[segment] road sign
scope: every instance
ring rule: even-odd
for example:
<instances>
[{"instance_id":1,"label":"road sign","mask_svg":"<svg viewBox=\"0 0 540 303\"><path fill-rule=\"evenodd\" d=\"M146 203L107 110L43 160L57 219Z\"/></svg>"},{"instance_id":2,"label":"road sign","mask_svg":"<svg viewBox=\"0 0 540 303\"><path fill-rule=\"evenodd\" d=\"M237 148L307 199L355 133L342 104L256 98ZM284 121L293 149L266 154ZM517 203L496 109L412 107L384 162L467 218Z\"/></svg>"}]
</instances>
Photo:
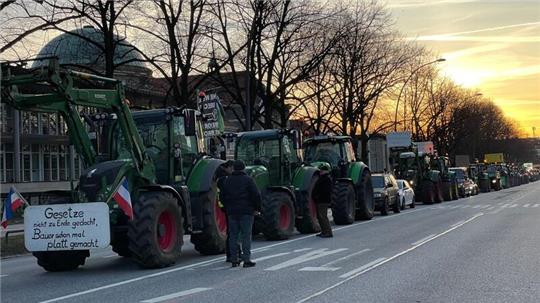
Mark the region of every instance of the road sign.
<instances>
[{"instance_id":1,"label":"road sign","mask_svg":"<svg viewBox=\"0 0 540 303\"><path fill-rule=\"evenodd\" d=\"M25 223L25 247L29 251L83 250L105 248L109 245L110 239L109 208L107 204L102 202L95 202L93 203L61 204L32 206L26 208L24 213Z\"/></svg>"},{"instance_id":2,"label":"road sign","mask_svg":"<svg viewBox=\"0 0 540 303\"><path fill-rule=\"evenodd\" d=\"M205 137L209 137L218 136L222 135L224 131L224 114L220 99L216 94L205 95L204 99L201 100L199 105L202 113L203 119L203 129Z\"/></svg>"}]
</instances>

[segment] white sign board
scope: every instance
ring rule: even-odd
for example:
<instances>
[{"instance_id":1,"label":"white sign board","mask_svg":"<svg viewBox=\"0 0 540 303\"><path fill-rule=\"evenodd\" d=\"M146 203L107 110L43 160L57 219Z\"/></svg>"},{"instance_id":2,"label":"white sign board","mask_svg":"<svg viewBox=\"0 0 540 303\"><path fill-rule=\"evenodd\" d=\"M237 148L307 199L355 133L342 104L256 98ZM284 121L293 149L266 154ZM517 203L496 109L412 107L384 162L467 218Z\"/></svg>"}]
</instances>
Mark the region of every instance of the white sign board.
<instances>
[{"instance_id":1,"label":"white sign board","mask_svg":"<svg viewBox=\"0 0 540 303\"><path fill-rule=\"evenodd\" d=\"M109 208L107 204L102 202L96 202L92 203L61 204L34 206L27 207L24 212L25 224L24 232L25 246L28 251L82 250L94 249L107 247L110 241Z\"/></svg>"},{"instance_id":2,"label":"white sign board","mask_svg":"<svg viewBox=\"0 0 540 303\"><path fill-rule=\"evenodd\" d=\"M411 145L412 141L412 136L411 132L407 131L403 131L405 132L391 132L387 134L386 138L387 142L387 146L388 148L397 147L408 147Z\"/></svg>"},{"instance_id":3,"label":"white sign board","mask_svg":"<svg viewBox=\"0 0 540 303\"><path fill-rule=\"evenodd\" d=\"M434 146L433 142L429 141L424 141L426 142L415 142L415 143L417 146L418 152L422 152L426 154L434 154Z\"/></svg>"}]
</instances>

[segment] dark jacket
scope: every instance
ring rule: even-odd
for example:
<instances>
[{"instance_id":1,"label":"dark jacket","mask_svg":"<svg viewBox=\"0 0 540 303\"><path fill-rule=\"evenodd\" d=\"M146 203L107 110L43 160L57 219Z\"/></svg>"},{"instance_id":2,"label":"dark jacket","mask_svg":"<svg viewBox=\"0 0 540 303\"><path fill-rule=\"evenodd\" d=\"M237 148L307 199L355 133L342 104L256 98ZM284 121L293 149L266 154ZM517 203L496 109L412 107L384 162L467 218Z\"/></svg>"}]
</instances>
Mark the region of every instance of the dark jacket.
<instances>
[{"instance_id":1,"label":"dark jacket","mask_svg":"<svg viewBox=\"0 0 540 303\"><path fill-rule=\"evenodd\" d=\"M261 211L261 196L252 178L242 171L234 171L232 175L220 179L218 183L220 187L220 199L225 208L227 215L253 215L254 211Z\"/></svg>"},{"instance_id":2,"label":"dark jacket","mask_svg":"<svg viewBox=\"0 0 540 303\"><path fill-rule=\"evenodd\" d=\"M329 174L322 174L319 178L315 185L312 193L312 197L316 205L317 204L330 204L332 195L332 188L333 182Z\"/></svg>"}]
</instances>

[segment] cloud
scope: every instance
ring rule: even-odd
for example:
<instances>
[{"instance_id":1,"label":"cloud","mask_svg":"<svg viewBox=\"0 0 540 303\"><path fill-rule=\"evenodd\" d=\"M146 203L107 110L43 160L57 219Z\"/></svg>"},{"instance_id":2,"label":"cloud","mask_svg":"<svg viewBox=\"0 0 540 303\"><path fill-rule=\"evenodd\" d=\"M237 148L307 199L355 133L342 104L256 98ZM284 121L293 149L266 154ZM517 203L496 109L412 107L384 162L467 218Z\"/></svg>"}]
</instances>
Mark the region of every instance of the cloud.
<instances>
[{"instance_id":1,"label":"cloud","mask_svg":"<svg viewBox=\"0 0 540 303\"><path fill-rule=\"evenodd\" d=\"M540 21L536 22L531 22L500 26L491 27L479 29L449 33L441 34L419 36L417 37L409 37L408 40L421 41L457 41L480 42L495 42L518 43L529 43L540 42L540 36L519 36L507 35L485 36L463 36L463 35L480 33L503 30L516 28L533 27L540 26Z\"/></svg>"},{"instance_id":2,"label":"cloud","mask_svg":"<svg viewBox=\"0 0 540 303\"><path fill-rule=\"evenodd\" d=\"M478 2L479 1L471 0L437 0L439 1L433 0L420 0L414 1L408 0L402 1L404 0L391 0L387 2L387 7L392 8L418 7L423 6L433 6L443 4L454 4L474 2Z\"/></svg>"}]
</instances>

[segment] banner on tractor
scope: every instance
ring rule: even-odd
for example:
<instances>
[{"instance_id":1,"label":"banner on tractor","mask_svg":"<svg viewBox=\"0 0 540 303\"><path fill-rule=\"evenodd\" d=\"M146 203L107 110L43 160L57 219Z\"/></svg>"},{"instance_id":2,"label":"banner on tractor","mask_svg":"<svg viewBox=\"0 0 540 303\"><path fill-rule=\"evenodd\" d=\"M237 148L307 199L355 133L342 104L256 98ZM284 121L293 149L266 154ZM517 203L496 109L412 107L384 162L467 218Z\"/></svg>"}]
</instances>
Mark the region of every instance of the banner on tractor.
<instances>
[{"instance_id":1,"label":"banner on tractor","mask_svg":"<svg viewBox=\"0 0 540 303\"><path fill-rule=\"evenodd\" d=\"M106 203L100 202L92 203L62 204L31 206L26 208L24 214L24 234L25 246L28 251L48 251L71 250L84 250L102 248L106 248L110 242L109 206Z\"/></svg>"},{"instance_id":2,"label":"banner on tractor","mask_svg":"<svg viewBox=\"0 0 540 303\"><path fill-rule=\"evenodd\" d=\"M203 119L202 124L205 137L210 137L219 136L224 133L224 113L221 102L219 98L216 94L209 94L204 97L200 102L199 107L201 111Z\"/></svg>"}]
</instances>

